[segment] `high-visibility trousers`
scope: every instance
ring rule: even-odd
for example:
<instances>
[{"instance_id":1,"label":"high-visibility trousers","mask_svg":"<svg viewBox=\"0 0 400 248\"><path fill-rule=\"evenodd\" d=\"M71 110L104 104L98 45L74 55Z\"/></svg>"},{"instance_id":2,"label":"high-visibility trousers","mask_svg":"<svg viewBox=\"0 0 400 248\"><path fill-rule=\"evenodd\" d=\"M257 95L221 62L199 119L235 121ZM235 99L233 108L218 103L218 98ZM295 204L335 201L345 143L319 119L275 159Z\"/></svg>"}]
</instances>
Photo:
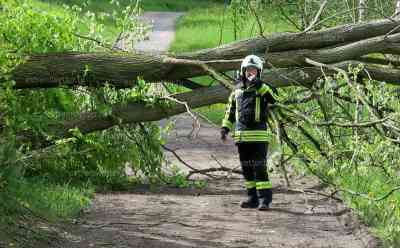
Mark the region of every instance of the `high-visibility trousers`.
<instances>
[{"instance_id":1,"label":"high-visibility trousers","mask_svg":"<svg viewBox=\"0 0 400 248\"><path fill-rule=\"evenodd\" d=\"M263 143L249 142L247 143L238 143L236 144L238 148L239 156L244 178L245 178L245 185L247 189L256 188L257 190L270 189L273 187L269 179L268 174L266 163L267 161L267 155L268 143Z\"/></svg>"}]
</instances>

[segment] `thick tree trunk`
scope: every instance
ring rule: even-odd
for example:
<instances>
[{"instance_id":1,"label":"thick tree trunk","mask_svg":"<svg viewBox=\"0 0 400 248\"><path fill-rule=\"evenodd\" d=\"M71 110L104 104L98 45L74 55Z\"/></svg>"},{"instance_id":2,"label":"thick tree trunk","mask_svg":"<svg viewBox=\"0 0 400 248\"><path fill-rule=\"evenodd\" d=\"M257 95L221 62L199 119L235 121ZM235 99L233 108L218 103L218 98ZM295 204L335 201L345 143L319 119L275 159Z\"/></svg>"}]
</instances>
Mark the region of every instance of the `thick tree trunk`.
<instances>
[{"instance_id":1,"label":"thick tree trunk","mask_svg":"<svg viewBox=\"0 0 400 248\"><path fill-rule=\"evenodd\" d=\"M199 60L240 59L251 53L263 54L267 52L276 52L301 49L317 49L330 46L357 41L368 38L383 35L389 32L400 24L400 22L385 19L383 20L377 20L366 23L352 24L348 24L318 31L303 33L276 33L263 37L240 41L215 48L202 50L197 52L178 55L177 57L181 58Z\"/></svg>"},{"instance_id":2,"label":"thick tree trunk","mask_svg":"<svg viewBox=\"0 0 400 248\"><path fill-rule=\"evenodd\" d=\"M272 53L268 55L267 60L276 67L286 67L306 65L305 58L309 58L324 63L335 63L348 60L357 59L362 56L372 53L385 52L385 53L400 54L400 46L398 42L400 41L400 34L395 34L387 36L385 35L371 38L336 47L316 50L298 50Z\"/></svg>"},{"instance_id":3,"label":"thick tree trunk","mask_svg":"<svg viewBox=\"0 0 400 248\"><path fill-rule=\"evenodd\" d=\"M140 103L129 103L125 105L117 104L112 107L112 114L109 116L102 116L96 112L83 113L78 116L62 122L58 122L49 126L49 134L56 139L67 138L71 136L71 129L77 128L84 134L107 129L116 125L131 123L155 121L188 111L183 104L175 103L167 107L158 105L150 106ZM310 87L317 79L323 75L334 75L337 71L328 69L323 71L317 67L305 67L301 68L281 69L270 71L264 75L264 80L271 82L280 87L295 85L306 87ZM177 100L184 102L192 109L213 104L226 102L230 93L225 87L219 85L217 86L200 88L192 91L173 95ZM361 71L361 76L367 78L371 77L382 82L385 79L389 79L391 83L400 85L400 70L392 69L385 69L380 66L366 65L365 70ZM37 147L42 147L51 144L45 141L45 137L35 137L30 132L19 135L18 141L23 142L32 142L33 139ZM361 62L355 61L349 61L333 65L342 69L346 69L351 65L356 66Z\"/></svg>"},{"instance_id":4,"label":"thick tree trunk","mask_svg":"<svg viewBox=\"0 0 400 248\"><path fill-rule=\"evenodd\" d=\"M141 54L115 53L92 53L88 54L74 53L69 53L65 54L31 55L27 62L17 67L13 72L13 78L16 82L16 88L34 88L57 87L61 85L80 85L97 86L107 83L115 85L116 87L123 88L134 87L139 76L148 82L171 81L175 81L205 74L207 73L199 66L191 64L179 64L170 62L170 57L161 55ZM235 60L227 61L223 60L221 61L210 61L205 64L219 71L225 71L237 68L240 64L240 60Z\"/></svg>"},{"instance_id":5,"label":"thick tree trunk","mask_svg":"<svg viewBox=\"0 0 400 248\"><path fill-rule=\"evenodd\" d=\"M300 67L296 68L285 68L273 70L270 70L264 73L263 78L264 81L269 82L278 87L296 86L311 87L316 80L320 77L324 75L332 75L337 73L337 71L326 69L322 69L318 67ZM400 85L400 70L383 67L379 65L367 64L357 61L346 61L332 65L341 69L347 70L350 64L354 67L360 64L364 64L364 70L360 71L360 76L367 78L371 77L372 79L394 85Z\"/></svg>"},{"instance_id":6,"label":"thick tree trunk","mask_svg":"<svg viewBox=\"0 0 400 248\"><path fill-rule=\"evenodd\" d=\"M139 55L117 54L63 54L34 56L23 66L16 69L14 78L17 88L56 87L60 85L94 85L109 83L121 88L135 86L135 79L140 76L149 82L165 81L180 82L188 78L208 74L200 66L190 63L172 63L170 58L166 56L150 55L143 54ZM396 54L400 54L400 34L385 36L380 36L332 48L313 50L299 50L271 53L267 55L266 60L275 67L282 68L307 65L304 58L308 58L325 63L335 63L348 60L357 59L362 56L370 53L381 52ZM218 60L204 63L218 71L227 71L239 68L240 60ZM79 71L79 68L87 68L81 73L74 74L70 72ZM40 68L48 69L39 72Z\"/></svg>"},{"instance_id":7,"label":"thick tree trunk","mask_svg":"<svg viewBox=\"0 0 400 248\"><path fill-rule=\"evenodd\" d=\"M322 59L324 63L334 63L343 60L354 59L359 56L372 52L383 50L388 47L397 52L396 43L387 43L388 39L376 36L383 35L391 31L395 33L400 31L399 29L394 29L399 23L388 20L380 20L364 24L346 25L315 32L299 33L283 33L273 34L265 38L258 38L239 42L212 49L208 49L193 53L175 56L181 59L201 60L211 67L218 71L226 71L238 68L241 58L250 53L264 54L268 50L266 57L274 66L281 67L295 66L304 64L304 57L308 56L315 59ZM170 63L167 56L161 55L117 53L95 53L89 54L69 53L67 54L59 54L33 55L29 57L27 61L15 69L12 76L16 83L16 88L55 87L62 85L97 85L107 83L113 84L117 87L132 87L139 76L150 82L165 81L178 81L184 79L206 74L202 67L191 64L183 64ZM333 48L324 48L328 46L335 46L351 42L351 44ZM388 37L397 41L397 34L392 34ZM366 50L362 51L365 45Z\"/></svg>"},{"instance_id":8,"label":"thick tree trunk","mask_svg":"<svg viewBox=\"0 0 400 248\"><path fill-rule=\"evenodd\" d=\"M164 106L157 105L152 107L142 103L129 103L125 104L116 104L112 106L112 114L109 116L103 116L98 113L94 112L83 113L78 116L74 116L69 120L48 125L48 134L55 139L67 138L72 136L71 129L78 128L82 134L84 134L107 129L116 125L131 123L156 121L171 116L182 113L187 111L186 107L182 104L172 103L172 105ZM194 90L189 92L181 93L171 96L180 101L185 102L192 108L196 108L226 101L230 93L224 86L214 86ZM45 137L38 137L30 132L20 133L17 140L20 142L33 142L35 147L38 148L53 144L47 141Z\"/></svg>"},{"instance_id":9,"label":"thick tree trunk","mask_svg":"<svg viewBox=\"0 0 400 248\"><path fill-rule=\"evenodd\" d=\"M203 50L198 52L179 55L175 57L163 55L116 53L101 53L83 54L77 53L34 55L30 56L27 61L16 68L13 72L12 78L16 81L16 88L55 87L62 85L91 85L96 86L109 83L121 88L134 86L139 76L149 82L168 81L184 83L193 89L192 91L175 95L178 100L185 102L192 108L196 108L226 101L230 92L224 86L200 87L185 79L209 73L214 77L220 76L213 71L226 71L238 68L243 57L250 53L264 54L270 68L265 70L263 80L271 83L278 87L297 85L308 87L312 85L321 74L328 75L338 72L335 70L326 70L322 72L322 68L312 67L305 62L305 57L323 63L327 63L342 69L347 69L350 64L358 65L358 61L346 61L362 58L366 61L365 55L378 52L385 53L400 54L400 36L398 27L399 21L381 20L368 23L342 26L316 32L290 33L273 34L267 37L238 42L212 49ZM149 106L139 103L129 103L125 105L117 104L112 107L112 116L102 116L97 113L82 113L78 117L59 123L49 125L50 135L57 139L71 136L70 130L77 127L83 134L106 129L118 124L154 121L187 111L186 107L176 103L169 107L155 106ZM366 64L365 69L361 72L362 76L395 84L400 84L400 70L388 68L380 65ZM29 133L24 133L18 136L20 141L34 141L34 136ZM48 145L43 143L44 138L39 137L40 146Z\"/></svg>"}]
</instances>

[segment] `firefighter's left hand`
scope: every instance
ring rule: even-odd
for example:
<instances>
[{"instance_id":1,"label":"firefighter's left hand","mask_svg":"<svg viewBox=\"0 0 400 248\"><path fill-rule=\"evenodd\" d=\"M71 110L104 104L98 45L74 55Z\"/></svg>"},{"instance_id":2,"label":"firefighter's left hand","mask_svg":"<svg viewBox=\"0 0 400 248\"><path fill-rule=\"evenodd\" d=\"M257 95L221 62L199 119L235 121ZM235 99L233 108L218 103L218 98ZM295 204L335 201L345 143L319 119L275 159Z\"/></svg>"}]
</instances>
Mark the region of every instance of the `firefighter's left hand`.
<instances>
[{"instance_id":1,"label":"firefighter's left hand","mask_svg":"<svg viewBox=\"0 0 400 248\"><path fill-rule=\"evenodd\" d=\"M229 131L227 128L223 127L223 129L222 127L220 132L221 136L221 139L224 143L226 140L226 138Z\"/></svg>"}]
</instances>

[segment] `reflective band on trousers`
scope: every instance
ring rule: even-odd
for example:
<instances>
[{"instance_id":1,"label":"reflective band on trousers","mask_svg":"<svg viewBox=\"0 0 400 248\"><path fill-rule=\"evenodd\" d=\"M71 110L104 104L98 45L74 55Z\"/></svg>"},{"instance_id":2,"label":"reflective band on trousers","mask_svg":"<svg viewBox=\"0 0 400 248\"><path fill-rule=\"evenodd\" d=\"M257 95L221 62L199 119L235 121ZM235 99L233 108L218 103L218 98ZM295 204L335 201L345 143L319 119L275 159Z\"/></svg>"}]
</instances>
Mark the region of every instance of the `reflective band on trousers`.
<instances>
[{"instance_id":1,"label":"reflective band on trousers","mask_svg":"<svg viewBox=\"0 0 400 248\"><path fill-rule=\"evenodd\" d=\"M246 181L245 183L245 187L248 189L255 188L256 186L256 182L254 181Z\"/></svg>"},{"instance_id":2,"label":"reflective band on trousers","mask_svg":"<svg viewBox=\"0 0 400 248\"><path fill-rule=\"evenodd\" d=\"M262 189L271 189L272 187L272 183L269 181L265 181L263 182L256 182L256 188L257 190Z\"/></svg>"},{"instance_id":3,"label":"reflective band on trousers","mask_svg":"<svg viewBox=\"0 0 400 248\"><path fill-rule=\"evenodd\" d=\"M245 130L241 131L235 131L233 135L234 141L237 142L269 142L270 140L267 130Z\"/></svg>"}]
</instances>

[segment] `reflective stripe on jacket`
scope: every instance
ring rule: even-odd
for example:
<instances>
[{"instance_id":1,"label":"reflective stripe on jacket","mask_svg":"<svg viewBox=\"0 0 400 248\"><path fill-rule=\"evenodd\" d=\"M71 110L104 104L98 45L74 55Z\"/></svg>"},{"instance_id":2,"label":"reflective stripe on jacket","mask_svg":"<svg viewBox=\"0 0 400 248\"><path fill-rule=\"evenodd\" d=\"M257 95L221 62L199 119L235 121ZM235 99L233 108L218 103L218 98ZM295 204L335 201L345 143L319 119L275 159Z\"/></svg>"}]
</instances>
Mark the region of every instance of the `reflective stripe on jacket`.
<instances>
[{"instance_id":1,"label":"reflective stripe on jacket","mask_svg":"<svg viewBox=\"0 0 400 248\"><path fill-rule=\"evenodd\" d=\"M229 97L224 118L222 122L222 126L232 131L232 135L236 143L245 142L269 142L270 136L267 127L267 121L269 109L269 104L273 104L276 100L276 93L271 87L260 81L258 81L251 87L247 88L241 87L234 90Z\"/></svg>"}]
</instances>

